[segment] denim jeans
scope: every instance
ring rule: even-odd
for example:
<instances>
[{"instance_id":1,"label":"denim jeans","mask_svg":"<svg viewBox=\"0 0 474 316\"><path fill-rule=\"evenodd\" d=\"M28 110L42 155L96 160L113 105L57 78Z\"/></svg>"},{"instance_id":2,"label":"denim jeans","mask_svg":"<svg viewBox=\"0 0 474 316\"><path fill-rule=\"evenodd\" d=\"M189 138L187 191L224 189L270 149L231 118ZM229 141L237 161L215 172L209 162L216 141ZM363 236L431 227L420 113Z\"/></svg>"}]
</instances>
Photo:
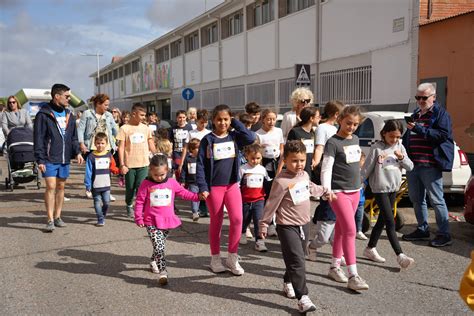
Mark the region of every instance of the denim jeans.
<instances>
[{"instance_id":1,"label":"denim jeans","mask_svg":"<svg viewBox=\"0 0 474 316\"><path fill-rule=\"evenodd\" d=\"M363 219L364 213L364 203L359 203L355 214L356 232L361 232L362 230Z\"/></svg>"},{"instance_id":2,"label":"denim jeans","mask_svg":"<svg viewBox=\"0 0 474 316\"><path fill-rule=\"evenodd\" d=\"M107 213L110 202L110 190L105 191L101 192L95 192L93 189L92 193L94 202L94 206L97 217L99 221L104 219Z\"/></svg>"},{"instance_id":3,"label":"denim jeans","mask_svg":"<svg viewBox=\"0 0 474 316\"><path fill-rule=\"evenodd\" d=\"M255 240L259 240L259 221L262 219L264 206L264 200L253 202L243 202L243 215L242 230L242 234L246 232L246 230L252 220L254 224L254 232Z\"/></svg>"},{"instance_id":4,"label":"denim jeans","mask_svg":"<svg viewBox=\"0 0 474 316\"><path fill-rule=\"evenodd\" d=\"M192 201L191 203L192 213L195 214L199 212L199 209L200 201L196 202ZM196 185L198 184L188 184L188 190L195 193L199 193L199 187Z\"/></svg>"},{"instance_id":5,"label":"denim jeans","mask_svg":"<svg viewBox=\"0 0 474 316\"><path fill-rule=\"evenodd\" d=\"M435 212L436 220L438 227L438 235L450 236L448 210L443 195L443 187L442 172L438 168L430 167L415 166L413 170L407 174L409 189L409 197L413 204L418 224L418 229L424 232L429 231L428 218L428 211L426 199L426 194L428 194L431 206L434 208Z\"/></svg>"}]
</instances>

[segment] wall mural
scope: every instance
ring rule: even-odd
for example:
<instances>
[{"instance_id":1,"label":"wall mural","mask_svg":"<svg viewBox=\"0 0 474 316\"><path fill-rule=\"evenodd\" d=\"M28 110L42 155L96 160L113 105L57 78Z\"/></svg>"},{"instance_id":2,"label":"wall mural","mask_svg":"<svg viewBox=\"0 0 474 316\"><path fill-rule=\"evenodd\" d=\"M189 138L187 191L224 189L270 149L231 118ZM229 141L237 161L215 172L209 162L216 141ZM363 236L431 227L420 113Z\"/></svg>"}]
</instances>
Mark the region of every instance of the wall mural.
<instances>
[{"instance_id":1,"label":"wall mural","mask_svg":"<svg viewBox=\"0 0 474 316\"><path fill-rule=\"evenodd\" d=\"M142 82L143 86L143 91L147 91L155 89L154 68L154 56L153 52L141 56L143 74L143 78Z\"/></svg>"},{"instance_id":2,"label":"wall mural","mask_svg":"<svg viewBox=\"0 0 474 316\"><path fill-rule=\"evenodd\" d=\"M136 93L140 92L141 82L140 78L141 80L140 72L136 72L131 75L132 79L132 93Z\"/></svg>"},{"instance_id":3,"label":"wall mural","mask_svg":"<svg viewBox=\"0 0 474 316\"><path fill-rule=\"evenodd\" d=\"M158 89L166 88L170 88L170 66L168 63L165 63L157 65L157 78L156 80Z\"/></svg>"}]
</instances>

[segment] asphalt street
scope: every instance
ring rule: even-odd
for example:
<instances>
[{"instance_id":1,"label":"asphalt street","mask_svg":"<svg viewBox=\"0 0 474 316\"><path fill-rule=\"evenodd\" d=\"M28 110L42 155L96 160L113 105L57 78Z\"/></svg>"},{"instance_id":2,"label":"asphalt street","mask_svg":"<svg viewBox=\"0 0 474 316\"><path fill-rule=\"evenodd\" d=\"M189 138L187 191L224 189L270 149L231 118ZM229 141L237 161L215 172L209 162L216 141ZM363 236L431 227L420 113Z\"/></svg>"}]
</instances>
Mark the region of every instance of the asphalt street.
<instances>
[{"instance_id":1,"label":"asphalt street","mask_svg":"<svg viewBox=\"0 0 474 316\"><path fill-rule=\"evenodd\" d=\"M51 315L102 314L108 315L153 314L250 314L254 315L297 314L296 300L285 298L282 293L284 266L277 237L267 240L268 253L258 253L253 248L253 241L240 247L241 264L246 273L240 277L232 276L230 272L216 275L209 270L209 249L207 238L209 218L202 218L196 223L192 223L188 202L177 201L183 223L182 227L172 231L167 242L166 257L168 262L169 282L168 286L160 286L155 275L148 270L152 247L144 229L139 228L125 216L124 189L115 185L112 192L117 199L112 205L104 228L94 226L96 219L91 200L85 197L82 181L83 167L74 166L65 194L72 199L64 204L63 218L68 226L47 234L43 230L46 221L43 200L43 189L36 190L34 183L18 187L12 192L0 191L0 315L38 314ZM306 262L307 280L310 296L317 307L315 314L466 314L470 312L457 293L461 276L469 263L470 252L473 248L474 227L462 221L450 223L455 240L453 246L437 249L427 246L426 242L415 243L400 241L404 252L417 260L414 269L400 272L395 256L384 233L377 248L380 254L388 259L385 264L372 263L361 256L367 242L357 240L358 271L367 281L371 289L362 293L353 292L328 278L331 248L327 246L319 253L317 262ZM409 206L401 209L407 220L399 235L414 230L413 210ZM460 215L461 205L449 207L453 215ZM0 166L3 170L2 180L6 174L4 157L0 157ZM227 240L227 218L224 222L223 241ZM222 255L226 257L226 248L222 246Z\"/></svg>"}]
</instances>

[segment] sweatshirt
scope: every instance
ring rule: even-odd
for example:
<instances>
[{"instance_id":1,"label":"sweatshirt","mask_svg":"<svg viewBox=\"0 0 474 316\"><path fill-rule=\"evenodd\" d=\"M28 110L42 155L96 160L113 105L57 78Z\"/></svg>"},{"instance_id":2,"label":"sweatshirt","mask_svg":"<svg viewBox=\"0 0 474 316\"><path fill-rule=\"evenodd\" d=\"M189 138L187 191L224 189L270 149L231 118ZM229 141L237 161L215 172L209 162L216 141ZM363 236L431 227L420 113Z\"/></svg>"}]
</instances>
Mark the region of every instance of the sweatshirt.
<instances>
[{"instance_id":1,"label":"sweatshirt","mask_svg":"<svg viewBox=\"0 0 474 316\"><path fill-rule=\"evenodd\" d=\"M392 146L387 145L384 141L379 141L372 145L369 153L361 170L361 177L362 181L368 179L370 187L373 193L384 193L397 192L400 187L402 179L402 167L407 171L411 171L413 168L413 163L409 158L403 145L399 142ZM404 157L403 160L398 160L394 153L395 150L400 150Z\"/></svg>"},{"instance_id":2,"label":"sweatshirt","mask_svg":"<svg viewBox=\"0 0 474 316\"><path fill-rule=\"evenodd\" d=\"M110 171L114 174L119 174L119 170L116 166L116 163L110 151L101 152L94 151L88 155L86 162L86 167L84 179L84 183L87 191L102 192L109 191L111 186L110 179Z\"/></svg>"},{"instance_id":3,"label":"sweatshirt","mask_svg":"<svg viewBox=\"0 0 474 316\"><path fill-rule=\"evenodd\" d=\"M265 206L263 216L259 223L260 232L267 232L267 228L272 220L274 214L276 214L276 224L280 225L303 226L309 222L311 217L310 212L310 195L317 197L322 196L325 192L322 186L317 185L310 181L309 175L304 171L300 172L296 174L285 169L275 177L270 194Z\"/></svg>"},{"instance_id":4,"label":"sweatshirt","mask_svg":"<svg viewBox=\"0 0 474 316\"><path fill-rule=\"evenodd\" d=\"M185 200L198 202L199 198L197 194L184 189L175 179L169 178L161 183L159 183L146 179L142 182L138 190L136 199L134 215L135 217L135 223L138 225L155 226L159 229L164 230L173 229L181 225L181 221L176 215L174 211L174 205L175 195Z\"/></svg>"}]
</instances>

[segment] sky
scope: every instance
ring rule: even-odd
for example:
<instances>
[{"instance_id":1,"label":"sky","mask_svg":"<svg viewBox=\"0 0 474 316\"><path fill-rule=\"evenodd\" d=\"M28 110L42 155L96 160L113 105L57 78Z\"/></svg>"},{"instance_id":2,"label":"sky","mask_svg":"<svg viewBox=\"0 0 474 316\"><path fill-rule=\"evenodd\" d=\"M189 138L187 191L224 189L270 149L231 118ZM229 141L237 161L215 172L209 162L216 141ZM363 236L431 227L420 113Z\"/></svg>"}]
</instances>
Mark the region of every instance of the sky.
<instances>
[{"instance_id":1,"label":"sky","mask_svg":"<svg viewBox=\"0 0 474 316\"><path fill-rule=\"evenodd\" d=\"M224 1L225 0L0 0L0 97L16 93L23 88L49 89L55 83L63 83L69 86L76 95L85 100L93 95L93 80L88 76L97 70L97 58L93 56L80 56L84 54L94 54L98 52L103 55L100 59L100 68L109 65L113 56L124 56L138 48L156 39L177 27Z\"/></svg>"}]
</instances>

